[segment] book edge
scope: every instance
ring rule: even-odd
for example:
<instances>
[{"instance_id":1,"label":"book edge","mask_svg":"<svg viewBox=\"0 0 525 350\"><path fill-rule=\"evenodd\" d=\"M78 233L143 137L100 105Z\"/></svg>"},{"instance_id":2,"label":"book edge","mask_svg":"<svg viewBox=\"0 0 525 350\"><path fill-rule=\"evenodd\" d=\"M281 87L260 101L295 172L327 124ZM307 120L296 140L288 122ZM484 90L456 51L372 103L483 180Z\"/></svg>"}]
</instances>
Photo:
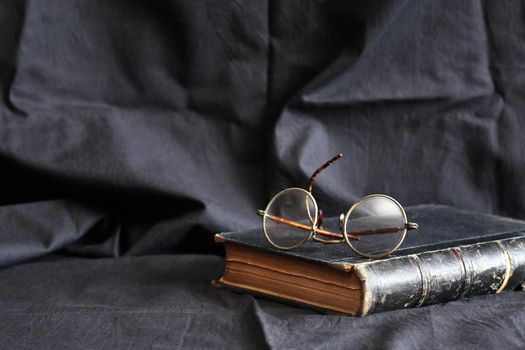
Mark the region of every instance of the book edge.
<instances>
[{"instance_id":1,"label":"book edge","mask_svg":"<svg viewBox=\"0 0 525 350\"><path fill-rule=\"evenodd\" d=\"M319 312L330 314L357 316L357 313L355 314L320 305L309 301L302 300L292 297L285 297L279 294L245 285L238 284L225 281L223 277L218 280L212 280L212 287L218 289L227 289L235 292L246 293L261 297L261 298L287 304L292 305L311 310L313 309Z\"/></svg>"}]
</instances>

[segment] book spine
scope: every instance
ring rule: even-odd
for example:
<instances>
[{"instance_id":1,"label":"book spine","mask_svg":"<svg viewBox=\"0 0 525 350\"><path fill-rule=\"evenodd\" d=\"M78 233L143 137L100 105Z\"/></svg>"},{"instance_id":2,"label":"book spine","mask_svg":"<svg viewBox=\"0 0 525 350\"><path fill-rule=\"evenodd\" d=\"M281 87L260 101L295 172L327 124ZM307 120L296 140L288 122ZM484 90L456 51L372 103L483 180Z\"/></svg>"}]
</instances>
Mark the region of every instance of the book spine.
<instances>
[{"instance_id":1,"label":"book spine","mask_svg":"<svg viewBox=\"0 0 525 350\"><path fill-rule=\"evenodd\" d=\"M458 247L395 258L375 261L356 265L355 271L363 286L363 300L359 315L363 316L372 313L398 309L415 307L454 300L469 296L498 293L504 290L513 290L523 286L525 279L525 237Z\"/></svg>"}]
</instances>

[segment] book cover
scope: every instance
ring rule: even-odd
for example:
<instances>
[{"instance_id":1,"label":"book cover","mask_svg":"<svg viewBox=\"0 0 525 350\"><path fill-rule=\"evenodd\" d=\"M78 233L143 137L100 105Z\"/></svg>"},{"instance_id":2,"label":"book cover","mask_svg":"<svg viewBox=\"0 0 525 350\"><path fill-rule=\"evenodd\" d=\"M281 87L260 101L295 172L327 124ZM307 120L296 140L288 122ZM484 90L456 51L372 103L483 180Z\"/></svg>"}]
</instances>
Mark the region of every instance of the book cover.
<instances>
[{"instance_id":1,"label":"book cover","mask_svg":"<svg viewBox=\"0 0 525 350\"><path fill-rule=\"evenodd\" d=\"M493 215L475 213L439 205L422 205L405 208L409 219L419 223L419 229L408 233L402 246L387 258L371 259L360 257L345 244L323 245L310 240L302 246L290 251L277 250L267 242L261 228L242 232L222 233L217 235L216 240L226 246L226 271L219 283L233 288L250 291L275 298L328 310L362 316L370 313L403 308L415 307L477 295L493 293L519 288L525 280L525 222ZM324 226L337 231L337 219L325 220ZM337 285L340 301L330 294L322 295L322 289L335 291ZM337 271L341 276L332 278L332 271ZM317 297L308 295L316 287ZM348 298L348 308L344 304L344 298Z\"/></svg>"}]
</instances>

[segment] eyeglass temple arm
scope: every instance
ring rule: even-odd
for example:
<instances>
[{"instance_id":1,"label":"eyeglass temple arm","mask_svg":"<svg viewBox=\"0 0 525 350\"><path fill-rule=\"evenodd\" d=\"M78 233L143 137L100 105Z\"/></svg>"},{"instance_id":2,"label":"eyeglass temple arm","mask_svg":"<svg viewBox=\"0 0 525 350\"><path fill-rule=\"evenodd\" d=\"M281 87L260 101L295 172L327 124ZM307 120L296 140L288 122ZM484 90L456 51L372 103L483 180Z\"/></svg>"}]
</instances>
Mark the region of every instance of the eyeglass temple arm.
<instances>
[{"instance_id":1,"label":"eyeglass temple arm","mask_svg":"<svg viewBox=\"0 0 525 350\"><path fill-rule=\"evenodd\" d=\"M342 153L339 153L315 170L315 171L310 178L308 184L307 188L308 192L312 193L313 184L315 180L315 179L319 174L322 171L329 166L334 162L342 157Z\"/></svg>"},{"instance_id":2,"label":"eyeglass temple arm","mask_svg":"<svg viewBox=\"0 0 525 350\"><path fill-rule=\"evenodd\" d=\"M401 231L404 229L410 230L417 229L419 224L410 222L406 224L405 223L405 227L389 227L373 229L363 230L358 230L350 231L349 233L353 235L359 235L376 234L380 234L393 233Z\"/></svg>"},{"instance_id":3,"label":"eyeglass temple arm","mask_svg":"<svg viewBox=\"0 0 525 350\"><path fill-rule=\"evenodd\" d=\"M352 231L349 233L356 235L360 234L359 231L360 232L365 232L361 234L379 233L393 233L401 230L404 228L393 227L395 228L381 228L378 230L382 230L385 232L370 232L375 230ZM419 224L412 222L408 222L403 226L408 230L414 230L419 228ZM346 215L342 214L339 217L339 221L340 229L344 231L345 220L345 216Z\"/></svg>"}]
</instances>

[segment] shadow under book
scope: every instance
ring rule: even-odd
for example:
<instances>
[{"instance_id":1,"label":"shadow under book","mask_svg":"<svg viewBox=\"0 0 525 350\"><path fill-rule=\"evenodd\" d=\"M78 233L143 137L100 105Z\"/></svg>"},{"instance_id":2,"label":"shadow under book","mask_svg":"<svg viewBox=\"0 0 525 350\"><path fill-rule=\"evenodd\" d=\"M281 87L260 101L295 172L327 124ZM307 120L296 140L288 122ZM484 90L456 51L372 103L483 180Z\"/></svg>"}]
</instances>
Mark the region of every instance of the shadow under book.
<instances>
[{"instance_id":1,"label":"shadow under book","mask_svg":"<svg viewBox=\"0 0 525 350\"><path fill-rule=\"evenodd\" d=\"M226 254L226 263L224 275L217 281L213 281L214 287L225 287L319 310L359 316L390 310L415 307L454 300L477 295L499 293L505 290L523 289L525 281L525 222L497 216L475 213L438 205L421 205L407 208L407 215L421 226L418 232L407 236L403 246L387 258L372 260L358 256L344 244L320 246L311 240L292 252L276 250L267 242L261 229L240 232L220 233L215 236L216 243L224 244ZM337 219L325 221L324 226L337 226Z\"/></svg>"}]
</instances>

